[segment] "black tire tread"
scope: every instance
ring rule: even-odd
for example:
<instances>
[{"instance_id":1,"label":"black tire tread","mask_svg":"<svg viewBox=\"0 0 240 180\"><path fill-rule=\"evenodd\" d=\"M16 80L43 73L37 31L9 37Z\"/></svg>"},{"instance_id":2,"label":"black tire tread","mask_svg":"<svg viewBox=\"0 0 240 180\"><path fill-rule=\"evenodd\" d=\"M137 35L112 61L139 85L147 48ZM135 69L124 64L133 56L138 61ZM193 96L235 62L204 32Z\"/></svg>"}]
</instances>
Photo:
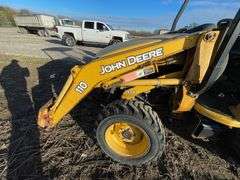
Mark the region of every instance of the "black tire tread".
<instances>
[{"instance_id":1,"label":"black tire tread","mask_svg":"<svg viewBox=\"0 0 240 180\"><path fill-rule=\"evenodd\" d=\"M128 101L122 100L118 100L111 103L105 107L102 114L101 113L101 118L107 118L108 116L124 114L137 117L139 120L143 120L147 122L147 123L151 128L154 131L158 134L158 138L161 143L161 144L165 144L165 133L164 128L158 115L152 108L152 107L139 100ZM157 161L160 156L161 156L163 151L164 151L164 147L162 145L162 149L158 151L155 155L151 160L152 161Z\"/></svg>"},{"instance_id":2,"label":"black tire tread","mask_svg":"<svg viewBox=\"0 0 240 180\"><path fill-rule=\"evenodd\" d=\"M62 41L64 45L68 46L67 42L66 44L66 40L69 36L70 37L74 39L74 43L73 46L76 45L76 41L74 37L68 34L64 34L62 38Z\"/></svg>"},{"instance_id":3,"label":"black tire tread","mask_svg":"<svg viewBox=\"0 0 240 180\"><path fill-rule=\"evenodd\" d=\"M109 44L111 45L119 43L123 42L122 41L118 39L112 39Z\"/></svg>"}]
</instances>

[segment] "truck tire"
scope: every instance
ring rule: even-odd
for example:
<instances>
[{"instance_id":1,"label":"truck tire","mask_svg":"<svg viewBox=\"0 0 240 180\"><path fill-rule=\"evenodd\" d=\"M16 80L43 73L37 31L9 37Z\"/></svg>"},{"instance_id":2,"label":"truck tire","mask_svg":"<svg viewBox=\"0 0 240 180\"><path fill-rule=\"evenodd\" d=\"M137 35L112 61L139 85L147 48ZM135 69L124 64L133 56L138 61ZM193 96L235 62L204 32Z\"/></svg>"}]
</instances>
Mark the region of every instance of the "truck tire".
<instances>
[{"instance_id":1,"label":"truck tire","mask_svg":"<svg viewBox=\"0 0 240 180\"><path fill-rule=\"evenodd\" d=\"M50 37L50 31L47 29L45 29L45 37Z\"/></svg>"},{"instance_id":2,"label":"truck tire","mask_svg":"<svg viewBox=\"0 0 240 180\"><path fill-rule=\"evenodd\" d=\"M45 35L45 34L44 30L40 29L42 30L37 30L37 34L41 37L44 37Z\"/></svg>"},{"instance_id":3,"label":"truck tire","mask_svg":"<svg viewBox=\"0 0 240 180\"><path fill-rule=\"evenodd\" d=\"M110 41L110 45L112 45L117 44L123 42L119 39L113 39Z\"/></svg>"},{"instance_id":4,"label":"truck tire","mask_svg":"<svg viewBox=\"0 0 240 180\"><path fill-rule=\"evenodd\" d=\"M19 27L20 32L23 34L28 34L30 32L24 27Z\"/></svg>"},{"instance_id":5,"label":"truck tire","mask_svg":"<svg viewBox=\"0 0 240 180\"><path fill-rule=\"evenodd\" d=\"M145 104L141 101L122 101L118 100L106 106L101 116L101 120L98 126L96 134L99 145L104 152L113 159L123 164L134 165L139 165L147 163L151 161L156 161L162 154L164 150L165 144L165 135L164 128L156 112L152 110L150 106Z\"/></svg>"},{"instance_id":6,"label":"truck tire","mask_svg":"<svg viewBox=\"0 0 240 180\"><path fill-rule=\"evenodd\" d=\"M76 45L76 41L74 37L68 34L67 34L63 35L63 36L62 40L64 45L72 47Z\"/></svg>"},{"instance_id":7,"label":"truck tire","mask_svg":"<svg viewBox=\"0 0 240 180\"><path fill-rule=\"evenodd\" d=\"M41 37L48 37L49 35L48 31L44 29L40 29L42 30L37 30L37 34Z\"/></svg>"}]
</instances>

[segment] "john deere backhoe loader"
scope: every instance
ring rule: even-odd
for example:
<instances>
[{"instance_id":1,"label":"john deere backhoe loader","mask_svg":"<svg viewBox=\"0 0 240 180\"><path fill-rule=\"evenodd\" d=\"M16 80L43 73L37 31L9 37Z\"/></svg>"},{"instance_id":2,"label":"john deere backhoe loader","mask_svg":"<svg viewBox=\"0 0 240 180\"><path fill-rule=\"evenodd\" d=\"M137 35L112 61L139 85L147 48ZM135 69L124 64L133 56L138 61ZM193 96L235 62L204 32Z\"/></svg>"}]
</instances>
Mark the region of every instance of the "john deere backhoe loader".
<instances>
[{"instance_id":1,"label":"john deere backhoe loader","mask_svg":"<svg viewBox=\"0 0 240 180\"><path fill-rule=\"evenodd\" d=\"M120 90L121 94L120 98L108 104L101 113L97 130L96 135L99 145L105 153L113 159L124 164L137 165L157 160L163 154L165 143L165 134L161 119L151 106L143 101L139 100L141 95L150 93L154 89L166 88L171 94L170 103L164 106L168 106L172 113L194 112L200 119L198 126L193 131L193 137L197 138L202 137L209 137L213 135L215 131L215 125L219 125L223 129L231 129L240 128L240 102L229 102L225 101L225 94L211 92L211 90L220 79L228 63L230 51L240 32L240 9L233 20L223 20L219 22L217 26L208 24L202 25L192 29L175 31L176 22L186 5L186 0L178 15L170 33L152 37L133 39L133 40L108 47L99 52L90 63L82 66L76 66L71 70L71 74L58 97L54 100L50 101L40 109L38 120L39 127L51 128L57 125L66 114L68 113L78 104L91 92L95 89L100 88L113 93Z\"/></svg>"}]
</instances>

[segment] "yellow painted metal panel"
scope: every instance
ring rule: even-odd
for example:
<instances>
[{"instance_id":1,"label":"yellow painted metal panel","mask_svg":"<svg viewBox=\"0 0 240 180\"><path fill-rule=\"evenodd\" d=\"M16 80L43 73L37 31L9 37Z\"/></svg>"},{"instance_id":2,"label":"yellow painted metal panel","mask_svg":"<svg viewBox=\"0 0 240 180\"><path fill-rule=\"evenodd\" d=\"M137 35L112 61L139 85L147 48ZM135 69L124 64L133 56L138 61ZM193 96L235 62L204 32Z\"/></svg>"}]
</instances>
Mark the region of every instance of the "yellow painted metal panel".
<instances>
[{"instance_id":1,"label":"yellow painted metal panel","mask_svg":"<svg viewBox=\"0 0 240 180\"><path fill-rule=\"evenodd\" d=\"M193 107L195 103L196 100L197 99L188 95L188 91L186 87L184 86L182 86L180 91L178 92L176 96L177 96L177 99L175 103L177 103L174 105L178 108L172 111L176 113L182 112L185 112L190 111ZM179 97L179 99L181 100L177 101Z\"/></svg>"},{"instance_id":2,"label":"yellow painted metal panel","mask_svg":"<svg viewBox=\"0 0 240 180\"><path fill-rule=\"evenodd\" d=\"M213 53L214 50L217 45L216 43L219 35L219 31L212 31L202 35L201 36L198 43L196 52L195 53L193 62L188 73L186 77L186 81L190 81L192 83L201 83L208 69L211 62L214 58Z\"/></svg>"},{"instance_id":3,"label":"yellow painted metal panel","mask_svg":"<svg viewBox=\"0 0 240 180\"><path fill-rule=\"evenodd\" d=\"M198 103L196 103L194 107L194 109L202 115L208 117L208 118L213 120L214 121L227 126L231 128L233 127L236 128L240 128L240 121L237 120L230 116L217 112L212 109L209 109L211 108L205 106Z\"/></svg>"},{"instance_id":4,"label":"yellow painted metal panel","mask_svg":"<svg viewBox=\"0 0 240 180\"><path fill-rule=\"evenodd\" d=\"M143 93L147 93L151 91L151 90L155 88L155 86L138 86L131 88L125 91L124 92L121 97L122 97L122 99L130 100L135 98L138 95Z\"/></svg>"},{"instance_id":5,"label":"yellow painted metal panel","mask_svg":"<svg viewBox=\"0 0 240 180\"><path fill-rule=\"evenodd\" d=\"M176 95L177 102L176 100L175 103L176 108L173 112L183 112L190 111L193 107L195 103L195 98L190 96L189 93L190 86L196 84L200 84L205 76L211 62L214 58L214 50L216 49L217 43L216 44L219 35L219 31L212 31L201 35L199 39L194 57L194 59L186 76L184 81L187 82L183 87L179 89L179 91Z\"/></svg>"},{"instance_id":6,"label":"yellow painted metal panel","mask_svg":"<svg viewBox=\"0 0 240 180\"><path fill-rule=\"evenodd\" d=\"M72 73L73 78L70 86L63 89L67 89L63 96L60 95L56 102L58 103L52 106L48 107L48 111L49 111L47 119L51 119L49 127L54 127L62 118L86 96L96 87L101 85L101 83L112 79L118 77L123 74L132 71L137 68L147 63L152 62L159 62L163 60L168 57L192 48L196 46L198 40L199 34L192 34L192 35L180 37L178 38L165 41L156 42L145 44L137 48L133 48L129 47L126 51L108 55L101 58L95 60L84 66L80 67L75 67ZM39 119L44 118L40 116ZM43 108L42 111L46 111Z\"/></svg>"}]
</instances>

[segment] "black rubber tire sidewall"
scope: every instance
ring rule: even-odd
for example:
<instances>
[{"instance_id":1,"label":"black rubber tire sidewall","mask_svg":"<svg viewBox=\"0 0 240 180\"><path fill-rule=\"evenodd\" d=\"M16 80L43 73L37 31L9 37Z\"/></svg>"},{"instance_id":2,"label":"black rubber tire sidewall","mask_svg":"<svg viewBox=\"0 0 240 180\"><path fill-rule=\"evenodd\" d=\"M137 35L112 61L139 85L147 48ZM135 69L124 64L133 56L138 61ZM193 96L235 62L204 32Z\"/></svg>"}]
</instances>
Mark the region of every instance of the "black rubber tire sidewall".
<instances>
[{"instance_id":1,"label":"black rubber tire sidewall","mask_svg":"<svg viewBox=\"0 0 240 180\"><path fill-rule=\"evenodd\" d=\"M44 34L44 30L38 30L37 32L38 36L42 37L46 36Z\"/></svg>"},{"instance_id":2,"label":"black rubber tire sidewall","mask_svg":"<svg viewBox=\"0 0 240 180\"><path fill-rule=\"evenodd\" d=\"M117 44L122 42L122 41L117 39L113 39L110 43L110 45L112 45Z\"/></svg>"},{"instance_id":3,"label":"black rubber tire sidewall","mask_svg":"<svg viewBox=\"0 0 240 180\"><path fill-rule=\"evenodd\" d=\"M137 117L132 116L128 115L113 115L102 120L99 125L97 129L97 140L100 146L105 153L113 159L124 164L133 165L137 165L144 164L151 161L161 151L163 152L165 140L161 140L161 138L158 133L156 133L146 121L142 120L138 120ZM125 122L131 123L138 126L144 130L147 134L150 140L151 145L149 150L144 156L135 158L129 158L121 156L112 151L108 146L105 140L105 134L106 130L111 124L119 122L124 122L123 119L129 119Z\"/></svg>"},{"instance_id":4,"label":"black rubber tire sidewall","mask_svg":"<svg viewBox=\"0 0 240 180\"><path fill-rule=\"evenodd\" d=\"M22 27L19 27L21 33L24 34L28 34L29 32L26 28Z\"/></svg>"},{"instance_id":5,"label":"black rubber tire sidewall","mask_svg":"<svg viewBox=\"0 0 240 180\"><path fill-rule=\"evenodd\" d=\"M73 37L69 35L64 35L62 39L64 44L67 46L71 47L75 46L76 42L74 38L75 37ZM68 44L67 41L70 37L71 38L73 42L72 44Z\"/></svg>"}]
</instances>

